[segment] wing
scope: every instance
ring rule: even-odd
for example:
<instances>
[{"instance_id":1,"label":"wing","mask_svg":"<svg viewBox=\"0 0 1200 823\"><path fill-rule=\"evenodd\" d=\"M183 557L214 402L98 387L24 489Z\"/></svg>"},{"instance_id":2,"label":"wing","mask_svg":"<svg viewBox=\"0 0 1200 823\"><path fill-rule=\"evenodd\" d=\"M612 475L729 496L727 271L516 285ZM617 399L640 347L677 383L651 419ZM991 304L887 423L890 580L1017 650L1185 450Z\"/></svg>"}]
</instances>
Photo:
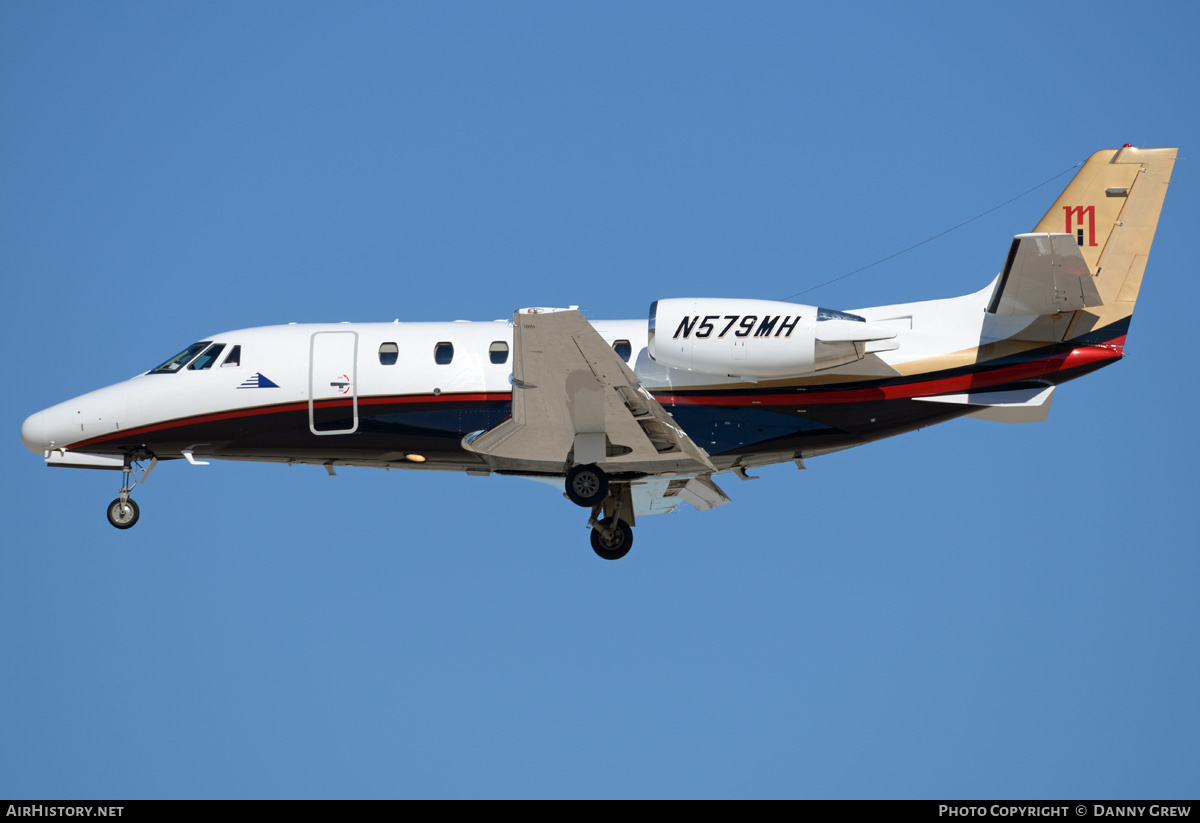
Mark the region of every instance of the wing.
<instances>
[{"instance_id":1,"label":"wing","mask_svg":"<svg viewBox=\"0 0 1200 823\"><path fill-rule=\"evenodd\" d=\"M693 441L641 384L638 377L577 310L514 316L513 409L511 418L493 429L464 439L464 448L480 455L495 472L563 475L572 465L596 463L614 480L630 482L634 499L645 498L637 513L654 514L653 500L671 501L668 510L683 499L705 509L729 501L708 477L716 470L705 451Z\"/></svg>"}]
</instances>

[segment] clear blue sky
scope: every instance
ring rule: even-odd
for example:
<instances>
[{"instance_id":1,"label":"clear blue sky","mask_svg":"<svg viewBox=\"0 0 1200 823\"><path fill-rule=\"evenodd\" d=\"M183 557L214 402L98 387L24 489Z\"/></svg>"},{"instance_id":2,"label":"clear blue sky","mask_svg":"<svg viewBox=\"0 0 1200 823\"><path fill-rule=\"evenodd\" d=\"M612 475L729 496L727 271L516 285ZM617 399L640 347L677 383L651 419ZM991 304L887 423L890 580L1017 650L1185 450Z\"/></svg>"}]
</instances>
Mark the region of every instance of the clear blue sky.
<instances>
[{"instance_id":1,"label":"clear blue sky","mask_svg":"<svg viewBox=\"0 0 1200 823\"><path fill-rule=\"evenodd\" d=\"M706 295L780 298L869 263L983 212L1110 146L1200 146L1196 4L730 3L8 3L0 4L0 246L10 378L3 395L6 521L0 559L0 797L607 797L1196 797L1200 792L1200 541L1196 538L1196 257L1185 246L1199 219L1193 162L1178 163L1123 362L1060 390L1047 423L1014 427L966 419L814 461L764 470L758 482L724 481L732 505L643 520L629 558L606 564L590 553L582 512L545 486L514 479L255 465L161 465L138 496L143 521L129 533L110 528L102 512L118 486L115 474L47 469L19 443L19 423L33 411L145 370L206 333L287 321L496 319L523 305L580 305L591 317L642 317L654 298ZM1013 234L1032 229L1067 176L964 229L803 299L839 309L959 294L982 288L999 269Z\"/></svg>"}]
</instances>

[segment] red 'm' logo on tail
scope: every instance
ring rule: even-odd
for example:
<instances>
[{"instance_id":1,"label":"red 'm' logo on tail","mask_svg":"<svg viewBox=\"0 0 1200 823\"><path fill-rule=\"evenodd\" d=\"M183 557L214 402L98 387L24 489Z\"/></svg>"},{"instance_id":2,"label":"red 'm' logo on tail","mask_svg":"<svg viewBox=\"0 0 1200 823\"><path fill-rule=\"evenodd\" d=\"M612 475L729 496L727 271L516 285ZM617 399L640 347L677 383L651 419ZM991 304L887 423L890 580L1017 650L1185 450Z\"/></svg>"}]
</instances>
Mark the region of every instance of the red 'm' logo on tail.
<instances>
[{"instance_id":1,"label":"red 'm' logo on tail","mask_svg":"<svg viewBox=\"0 0 1200 823\"><path fill-rule=\"evenodd\" d=\"M1095 206L1084 207L1078 206L1064 206L1065 215L1066 233L1072 233L1072 222L1076 223L1079 227L1075 230L1078 246L1085 245L1083 222L1085 214L1088 219L1087 231L1088 235L1088 246L1097 246L1095 234Z\"/></svg>"}]
</instances>

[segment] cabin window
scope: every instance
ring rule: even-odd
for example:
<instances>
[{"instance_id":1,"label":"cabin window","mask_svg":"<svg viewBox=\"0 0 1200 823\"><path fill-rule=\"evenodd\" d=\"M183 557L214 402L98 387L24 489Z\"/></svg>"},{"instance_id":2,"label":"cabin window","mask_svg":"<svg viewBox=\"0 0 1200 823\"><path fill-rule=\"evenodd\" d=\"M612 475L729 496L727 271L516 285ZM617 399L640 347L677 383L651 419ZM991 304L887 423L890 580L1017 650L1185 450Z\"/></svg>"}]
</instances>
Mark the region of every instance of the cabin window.
<instances>
[{"instance_id":1,"label":"cabin window","mask_svg":"<svg viewBox=\"0 0 1200 823\"><path fill-rule=\"evenodd\" d=\"M198 354L211 344L211 341L203 341L191 345L186 349L150 371L149 374L169 374L177 372Z\"/></svg>"},{"instance_id":2,"label":"cabin window","mask_svg":"<svg viewBox=\"0 0 1200 823\"><path fill-rule=\"evenodd\" d=\"M503 364L508 361L509 347L507 343L503 341L495 341L490 344L489 351L490 362L494 364Z\"/></svg>"},{"instance_id":3,"label":"cabin window","mask_svg":"<svg viewBox=\"0 0 1200 823\"><path fill-rule=\"evenodd\" d=\"M454 351L452 342L440 342L435 345L434 358L436 363L442 365L450 364L452 362Z\"/></svg>"},{"instance_id":4,"label":"cabin window","mask_svg":"<svg viewBox=\"0 0 1200 823\"><path fill-rule=\"evenodd\" d=\"M398 347L396 343L392 342L386 342L380 345L378 353L380 364L388 366L395 365L398 360Z\"/></svg>"},{"instance_id":5,"label":"cabin window","mask_svg":"<svg viewBox=\"0 0 1200 823\"><path fill-rule=\"evenodd\" d=\"M241 349L240 345L234 345L231 349L229 353L222 364L222 368L227 367L235 367L240 365L240 361Z\"/></svg>"},{"instance_id":6,"label":"cabin window","mask_svg":"<svg viewBox=\"0 0 1200 823\"><path fill-rule=\"evenodd\" d=\"M613 345L614 350L621 359L627 363L629 362L632 352L631 344L629 340L616 340Z\"/></svg>"},{"instance_id":7,"label":"cabin window","mask_svg":"<svg viewBox=\"0 0 1200 823\"><path fill-rule=\"evenodd\" d=\"M215 344L207 349L188 366L188 370L207 370L214 364L225 347L225 344Z\"/></svg>"}]
</instances>

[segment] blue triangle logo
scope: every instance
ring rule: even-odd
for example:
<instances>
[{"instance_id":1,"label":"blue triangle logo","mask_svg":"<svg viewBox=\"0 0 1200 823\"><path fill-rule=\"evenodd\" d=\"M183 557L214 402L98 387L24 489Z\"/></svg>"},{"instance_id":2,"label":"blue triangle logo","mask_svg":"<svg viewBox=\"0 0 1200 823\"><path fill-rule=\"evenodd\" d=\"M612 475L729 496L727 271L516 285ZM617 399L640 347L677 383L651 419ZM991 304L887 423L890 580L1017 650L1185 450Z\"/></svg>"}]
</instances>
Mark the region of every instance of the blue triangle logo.
<instances>
[{"instance_id":1,"label":"blue triangle logo","mask_svg":"<svg viewBox=\"0 0 1200 823\"><path fill-rule=\"evenodd\" d=\"M240 389L266 388L278 388L278 385L260 373L256 373L240 384L237 388Z\"/></svg>"}]
</instances>

